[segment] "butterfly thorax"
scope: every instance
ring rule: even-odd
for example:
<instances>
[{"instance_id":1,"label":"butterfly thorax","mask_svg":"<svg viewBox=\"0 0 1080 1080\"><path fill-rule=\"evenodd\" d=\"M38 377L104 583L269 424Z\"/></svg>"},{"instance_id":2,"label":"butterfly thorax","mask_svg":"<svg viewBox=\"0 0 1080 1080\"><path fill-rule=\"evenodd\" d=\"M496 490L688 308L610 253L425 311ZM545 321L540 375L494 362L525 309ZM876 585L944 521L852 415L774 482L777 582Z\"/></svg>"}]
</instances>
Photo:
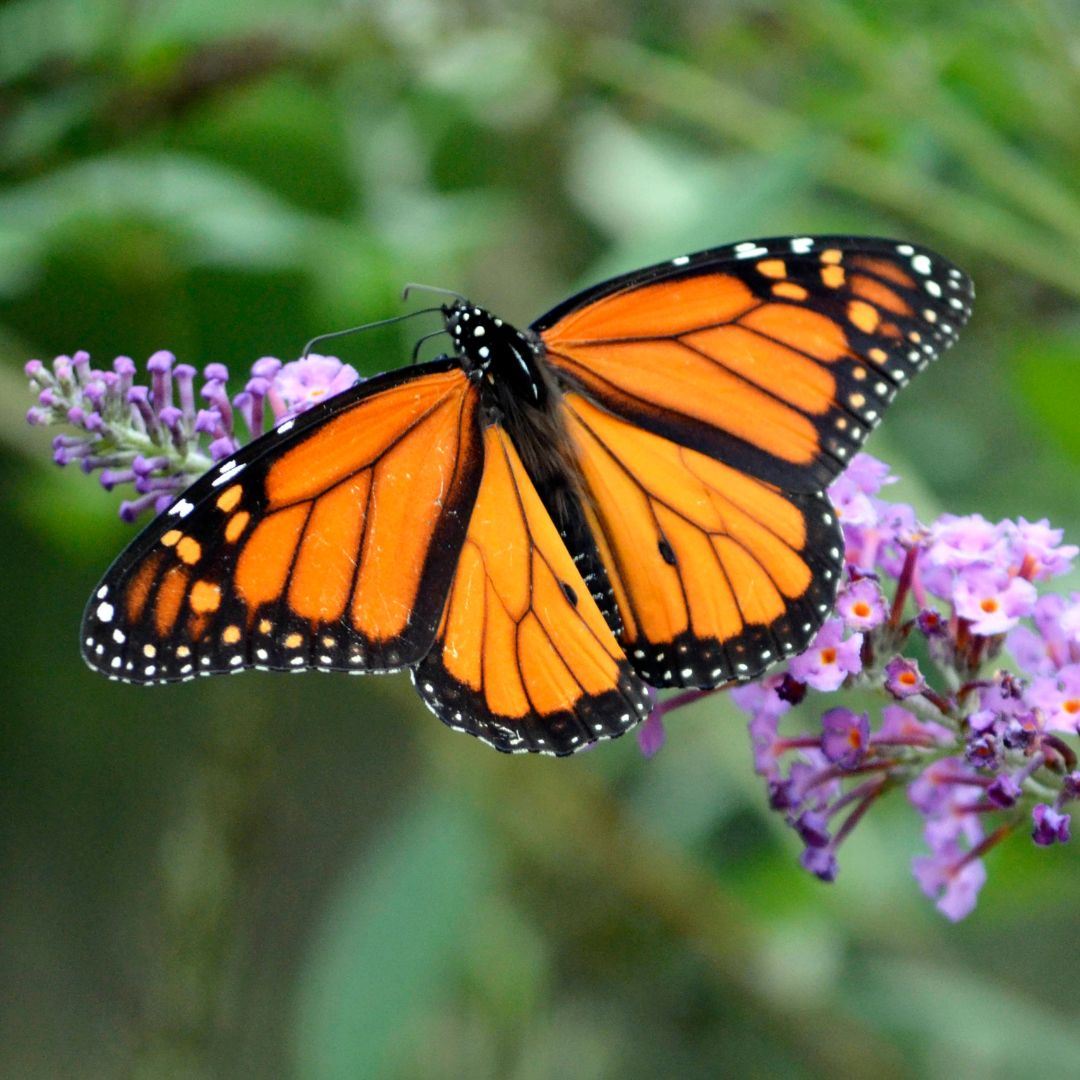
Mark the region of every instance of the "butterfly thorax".
<instances>
[{"instance_id":1,"label":"butterfly thorax","mask_svg":"<svg viewBox=\"0 0 1080 1080\"><path fill-rule=\"evenodd\" d=\"M485 396L496 408L512 402L546 410L550 393L549 378L541 365L540 356L542 349L538 338L532 338L484 309L462 300L443 309L446 326L463 369L475 379L490 388Z\"/></svg>"},{"instance_id":2,"label":"butterfly thorax","mask_svg":"<svg viewBox=\"0 0 1080 1080\"><path fill-rule=\"evenodd\" d=\"M502 425L510 434L524 466L600 608L612 627L621 627L611 587L595 549L584 528L582 504L586 492L565 426L564 410L560 406L560 388L544 356L544 347L538 336L521 331L483 309L461 300L443 311L461 368L480 384L487 422Z\"/></svg>"}]
</instances>

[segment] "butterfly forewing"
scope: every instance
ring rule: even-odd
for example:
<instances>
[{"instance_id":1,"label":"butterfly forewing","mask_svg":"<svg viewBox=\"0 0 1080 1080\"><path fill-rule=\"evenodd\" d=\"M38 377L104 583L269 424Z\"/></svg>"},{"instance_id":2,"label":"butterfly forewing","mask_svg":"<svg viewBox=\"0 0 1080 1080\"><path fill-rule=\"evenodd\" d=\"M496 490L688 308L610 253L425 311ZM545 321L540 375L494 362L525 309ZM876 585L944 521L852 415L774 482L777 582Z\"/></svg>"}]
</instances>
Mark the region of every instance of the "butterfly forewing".
<instances>
[{"instance_id":1,"label":"butterfly forewing","mask_svg":"<svg viewBox=\"0 0 1080 1080\"><path fill-rule=\"evenodd\" d=\"M481 465L477 390L456 365L444 363L372 381L256 441L195 485L118 559L97 589L84 617L83 652L90 665L109 675L134 682L166 681L254 666L290 670L314 667L361 672L392 669L418 661L431 646L478 485Z\"/></svg>"},{"instance_id":2,"label":"butterfly forewing","mask_svg":"<svg viewBox=\"0 0 1080 1080\"><path fill-rule=\"evenodd\" d=\"M826 237L753 241L677 259L598 286L565 303L535 322L549 360L564 379L633 423L789 491L820 491L844 468L902 385L951 343L971 312L971 280L941 257L914 245L854 238Z\"/></svg>"}]
</instances>

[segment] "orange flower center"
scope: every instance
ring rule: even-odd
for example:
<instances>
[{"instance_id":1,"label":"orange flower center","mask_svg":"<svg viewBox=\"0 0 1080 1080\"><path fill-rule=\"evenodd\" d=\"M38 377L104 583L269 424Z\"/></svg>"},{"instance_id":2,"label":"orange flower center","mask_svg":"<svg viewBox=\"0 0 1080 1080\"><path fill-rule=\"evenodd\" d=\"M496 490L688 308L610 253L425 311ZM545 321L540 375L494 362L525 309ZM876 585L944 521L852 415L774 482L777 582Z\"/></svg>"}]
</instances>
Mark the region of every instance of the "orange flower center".
<instances>
[{"instance_id":1,"label":"orange flower center","mask_svg":"<svg viewBox=\"0 0 1080 1080\"><path fill-rule=\"evenodd\" d=\"M986 598L981 601L980 606L983 611L987 613L995 613L999 608L999 602L994 598Z\"/></svg>"},{"instance_id":2,"label":"orange flower center","mask_svg":"<svg viewBox=\"0 0 1080 1080\"><path fill-rule=\"evenodd\" d=\"M898 681L907 686L912 686L916 684L916 677L914 672L906 670L899 675Z\"/></svg>"},{"instance_id":3,"label":"orange flower center","mask_svg":"<svg viewBox=\"0 0 1080 1080\"><path fill-rule=\"evenodd\" d=\"M853 605L852 610L855 615L863 618L868 617L871 613L870 605L863 601L858 601Z\"/></svg>"},{"instance_id":4,"label":"orange flower center","mask_svg":"<svg viewBox=\"0 0 1080 1080\"><path fill-rule=\"evenodd\" d=\"M1064 711L1071 714L1080 714L1080 698L1075 698L1064 701L1063 705Z\"/></svg>"},{"instance_id":5,"label":"orange flower center","mask_svg":"<svg viewBox=\"0 0 1080 1080\"><path fill-rule=\"evenodd\" d=\"M820 654L822 662L826 664L831 664L835 663L837 656L836 649L831 647L827 647L822 649Z\"/></svg>"}]
</instances>

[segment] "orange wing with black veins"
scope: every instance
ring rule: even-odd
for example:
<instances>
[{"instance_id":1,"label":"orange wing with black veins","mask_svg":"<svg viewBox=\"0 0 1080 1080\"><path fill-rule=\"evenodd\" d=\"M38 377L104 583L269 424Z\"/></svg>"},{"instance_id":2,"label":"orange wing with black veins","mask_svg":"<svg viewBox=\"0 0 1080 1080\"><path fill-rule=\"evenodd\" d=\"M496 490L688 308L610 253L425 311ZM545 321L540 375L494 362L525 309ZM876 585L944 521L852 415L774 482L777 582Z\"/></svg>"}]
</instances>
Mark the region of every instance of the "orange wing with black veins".
<instances>
[{"instance_id":1,"label":"orange wing with black veins","mask_svg":"<svg viewBox=\"0 0 1080 1080\"><path fill-rule=\"evenodd\" d=\"M806 648L832 603L842 567L843 540L836 517L823 494L787 493L698 452L635 426L577 393L566 396L567 424L581 468L586 516L612 589L621 621L620 642L637 673L654 687L707 687L754 677L779 659Z\"/></svg>"},{"instance_id":2,"label":"orange wing with black veins","mask_svg":"<svg viewBox=\"0 0 1080 1080\"><path fill-rule=\"evenodd\" d=\"M123 553L99 585L83 619L83 652L90 665L109 675L132 682L159 682L248 667L295 670L312 667L360 672L393 669L418 661L432 645L483 469L477 391L457 365L442 363L372 380L262 437L199 481Z\"/></svg>"},{"instance_id":3,"label":"orange wing with black veins","mask_svg":"<svg viewBox=\"0 0 1080 1080\"><path fill-rule=\"evenodd\" d=\"M500 426L485 428L485 471L432 651L414 670L414 683L437 716L453 728L474 734L501 751L570 754L600 739L619 736L643 718L649 708L649 692L636 677L542 503L510 439Z\"/></svg>"},{"instance_id":4,"label":"orange wing with black veins","mask_svg":"<svg viewBox=\"0 0 1080 1080\"><path fill-rule=\"evenodd\" d=\"M973 294L970 279L940 256L913 245L855 238L830 237L754 241L671 261L604 284L571 299L534 323L550 362L565 383L579 389L633 423L789 491L821 491L846 466L902 385L952 343L969 315Z\"/></svg>"}]
</instances>

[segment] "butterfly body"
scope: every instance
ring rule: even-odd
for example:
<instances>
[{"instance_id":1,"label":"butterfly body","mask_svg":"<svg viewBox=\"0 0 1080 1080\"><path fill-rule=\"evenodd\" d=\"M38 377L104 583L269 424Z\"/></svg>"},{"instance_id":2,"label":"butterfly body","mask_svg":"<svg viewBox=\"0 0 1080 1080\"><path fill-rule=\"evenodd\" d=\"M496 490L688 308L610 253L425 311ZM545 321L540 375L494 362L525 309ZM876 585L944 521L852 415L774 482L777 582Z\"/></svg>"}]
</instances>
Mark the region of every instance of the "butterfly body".
<instances>
[{"instance_id":1,"label":"butterfly body","mask_svg":"<svg viewBox=\"0 0 1080 1080\"><path fill-rule=\"evenodd\" d=\"M970 310L971 282L941 257L913 245L851 236L751 241L672 260L587 289L521 330L463 298L442 309L453 355L374 378L277 427L202 478L123 553L98 586L84 616L83 653L92 667L124 682L174 681L245 668L371 672L409 667L422 698L443 721L504 751L566 754L629 730L649 711L652 687L708 687L756 677L773 663L807 647L831 608L843 566L842 533L823 489L843 469L901 386L951 342Z\"/></svg>"}]
</instances>

